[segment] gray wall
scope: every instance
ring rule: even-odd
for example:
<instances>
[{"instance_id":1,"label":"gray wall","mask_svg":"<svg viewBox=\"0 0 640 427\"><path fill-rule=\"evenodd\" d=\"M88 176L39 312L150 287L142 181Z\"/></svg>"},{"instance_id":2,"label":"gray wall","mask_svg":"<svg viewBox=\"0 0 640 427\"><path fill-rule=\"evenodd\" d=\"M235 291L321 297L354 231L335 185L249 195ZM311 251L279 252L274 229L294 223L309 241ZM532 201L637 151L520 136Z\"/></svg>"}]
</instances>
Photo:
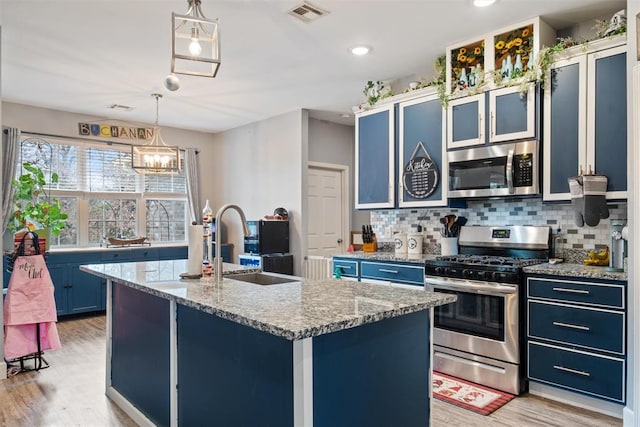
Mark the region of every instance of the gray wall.
<instances>
[{"instance_id":1,"label":"gray wall","mask_svg":"<svg viewBox=\"0 0 640 427\"><path fill-rule=\"evenodd\" d=\"M353 209L355 191L354 187L355 155L355 131L354 126L341 125L321 120L309 118L309 161L343 165L349 166L349 187L350 195L349 200L351 212L350 219L350 230L359 230L363 224L369 224L370 218L369 212L357 210Z\"/></svg>"},{"instance_id":2,"label":"gray wall","mask_svg":"<svg viewBox=\"0 0 640 427\"><path fill-rule=\"evenodd\" d=\"M208 156L200 158L200 168L208 170L211 179L202 183L203 194L211 201L214 213L223 205L229 203L235 204L242 208L248 220L259 219L272 214L275 208L284 207L290 213L290 251L294 256L295 274L300 274L304 250L303 236L307 235L304 220L303 193L306 189L307 123L307 113L304 109L295 111L214 135L212 147ZM224 215L223 223L226 230L227 241L235 245L234 256L243 251L243 238L241 225L238 213L229 212Z\"/></svg>"}]
</instances>

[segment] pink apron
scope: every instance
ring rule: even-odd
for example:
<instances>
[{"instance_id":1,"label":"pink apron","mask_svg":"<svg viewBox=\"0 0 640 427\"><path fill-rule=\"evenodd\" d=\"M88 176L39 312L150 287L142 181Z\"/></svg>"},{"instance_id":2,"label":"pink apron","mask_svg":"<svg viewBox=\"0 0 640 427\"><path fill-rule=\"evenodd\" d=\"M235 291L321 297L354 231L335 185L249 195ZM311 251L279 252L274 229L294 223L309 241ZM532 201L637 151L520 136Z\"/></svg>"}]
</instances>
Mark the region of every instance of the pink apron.
<instances>
[{"instance_id":1,"label":"pink apron","mask_svg":"<svg viewBox=\"0 0 640 427\"><path fill-rule=\"evenodd\" d=\"M55 350L61 347L56 325L57 317L54 295L54 287L43 256L38 254L28 256L18 256L15 261L13 271L9 282L8 291L4 302L5 346L5 358L9 360L24 356L38 351L37 328L39 323L40 350Z\"/></svg>"}]
</instances>

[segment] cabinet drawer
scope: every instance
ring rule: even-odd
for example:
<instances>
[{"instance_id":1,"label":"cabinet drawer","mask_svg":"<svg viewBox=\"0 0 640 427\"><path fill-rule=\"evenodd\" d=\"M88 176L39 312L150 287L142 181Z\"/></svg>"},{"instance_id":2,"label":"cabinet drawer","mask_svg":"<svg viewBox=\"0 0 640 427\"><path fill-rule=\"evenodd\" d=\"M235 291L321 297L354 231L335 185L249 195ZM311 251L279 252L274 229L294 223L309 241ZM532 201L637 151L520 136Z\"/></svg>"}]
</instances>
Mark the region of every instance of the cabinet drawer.
<instances>
[{"instance_id":1,"label":"cabinet drawer","mask_svg":"<svg viewBox=\"0 0 640 427\"><path fill-rule=\"evenodd\" d=\"M528 326L528 337L534 337L572 344L587 348L601 350L623 355L625 351L625 324L624 313L585 307L578 307L561 304L529 301L528 306L529 313Z\"/></svg>"},{"instance_id":2,"label":"cabinet drawer","mask_svg":"<svg viewBox=\"0 0 640 427\"><path fill-rule=\"evenodd\" d=\"M537 380L595 396L625 403L625 360L616 358L596 355L590 353L533 342L528 342L528 379Z\"/></svg>"},{"instance_id":3,"label":"cabinet drawer","mask_svg":"<svg viewBox=\"0 0 640 427\"><path fill-rule=\"evenodd\" d=\"M116 250L112 251L107 251L102 253L101 258L102 262L126 262L130 261L130 250Z\"/></svg>"},{"instance_id":4,"label":"cabinet drawer","mask_svg":"<svg viewBox=\"0 0 640 427\"><path fill-rule=\"evenodd\" d=\"M341 268L343 276L352 277L358 277L359 273L358 265L358 261L339 259L333 258L333 270L337 267Z\"/></svg>"},{"instance_id":5,"label":"cabinet drawer","mask_svg":"<svg viewBox=\"0 0 640 427\"><path fill-rule=\"evenodd\" d=\"M130 251L130 261L153 261L159 259L159 253L157 249L135 249Z\"/></svg>"},{"instance_id":6,"label":"cabinet drawer","mask_svg":"<svg viewBox=\"0 0 640 427\"><path fill-rule=\"evenodd\" d=\"M528 298L542 298L551 300L573 302L600 307L618 308L622 309L625 308L625 286L621 284L596 283L535 278L527 278Z\"/></svg>"},{"instance_id":7,"label":"cabinet drawer","mask_svg":"<svg viewBox=\"0 0 640 427\"><path fill-rule=\"evenodd\" d=\"M391 263L386 263L361 261L361 278L363 278L389 281L397 283L416 284L414 285L424 286L424 265L406 265Z\"/></svg>"}]
</instances>

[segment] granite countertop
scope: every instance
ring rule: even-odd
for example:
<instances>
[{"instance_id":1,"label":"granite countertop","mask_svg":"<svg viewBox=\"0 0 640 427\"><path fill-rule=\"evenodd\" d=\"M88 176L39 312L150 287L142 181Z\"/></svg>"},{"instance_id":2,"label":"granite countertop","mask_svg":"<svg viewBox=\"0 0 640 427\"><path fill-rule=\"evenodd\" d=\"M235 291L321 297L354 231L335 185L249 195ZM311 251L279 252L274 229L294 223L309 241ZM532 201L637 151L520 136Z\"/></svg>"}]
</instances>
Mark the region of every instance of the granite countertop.
<instances>
[{"instance_id":1,"label":"granite countertop","mask_svg":"<svg viewBox=\"0 0 640 427\"><path fill-rule=\"evenodd\" d=\"M265 286L234 280L231 273L252 271L237 265L224 263L225 274L222 283L216 284L211 277L193 280L179 280L179 274L186 270L186 260L161 261L82 265L79 269L162 298L173 300L179 303L255 329L291 340L297 340L342 330L388 318L395 317L454 302L457 297L449 294L427 292L420 288L412 289L331 279L311 280L299 278L294 282Z\"/></svg>"},{"instance_id":2,"label":"granite countertop","mask_svg":"<svg viewBox=\"0 0 640 427\"><path fill-rule=\"evenodd\" d=\"M544 263L525 267L522 270L527 274L542 274L560 276L580 277L583 278L595 279L616 280L627 281L627 272L611 272L607 271L605 266L590 266L582 264L570 263L564 263L554 264Z\"/></svg>"},{"instance_id":3,"label":"granite countertop","mask_svg":"<svg viewBox=\"0 0 640 427\"><path fill-rule=\"evenodd\" d=\"M379 251L375 252L369 252L358 251L354 252L348 252L335 254L334 257L342 257L363 259L381 261L393 261L423 264L427 261L431 260L435 260L438 255L434 254L397 254L394 252L383 252Z\"/></svg>"}]
</instances>

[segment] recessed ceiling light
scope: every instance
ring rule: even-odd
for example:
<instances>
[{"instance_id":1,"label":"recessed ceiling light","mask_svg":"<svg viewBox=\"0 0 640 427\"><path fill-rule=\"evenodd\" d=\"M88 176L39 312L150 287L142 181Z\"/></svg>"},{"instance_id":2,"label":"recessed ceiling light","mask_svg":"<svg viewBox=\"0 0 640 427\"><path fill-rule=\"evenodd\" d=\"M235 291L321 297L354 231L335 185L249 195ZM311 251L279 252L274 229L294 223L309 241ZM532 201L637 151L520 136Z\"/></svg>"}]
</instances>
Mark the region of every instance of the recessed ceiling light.
<instances>
[{"instance_id":1,"label":"recessed ceiling light","mask_svg":"<svg viewBox=\"0 0 640 427\"><path fill-rule=\"evenodd\" d=\"M475 7L486 7L491 5L495 3L496 0L474 0L473 3Z\"/></svg>"},{"instance_id":2,"label":"recessed ceiling light","mask_svg":"<svg viewBox=\"0 0 640 427\"><path fill-rule=\"evenodd\" d=\"M370 52L370 48L366 46L355 46L350 49L351 53L357 56L362 56L367 54Z\"/></svg>"}]
</instances>

